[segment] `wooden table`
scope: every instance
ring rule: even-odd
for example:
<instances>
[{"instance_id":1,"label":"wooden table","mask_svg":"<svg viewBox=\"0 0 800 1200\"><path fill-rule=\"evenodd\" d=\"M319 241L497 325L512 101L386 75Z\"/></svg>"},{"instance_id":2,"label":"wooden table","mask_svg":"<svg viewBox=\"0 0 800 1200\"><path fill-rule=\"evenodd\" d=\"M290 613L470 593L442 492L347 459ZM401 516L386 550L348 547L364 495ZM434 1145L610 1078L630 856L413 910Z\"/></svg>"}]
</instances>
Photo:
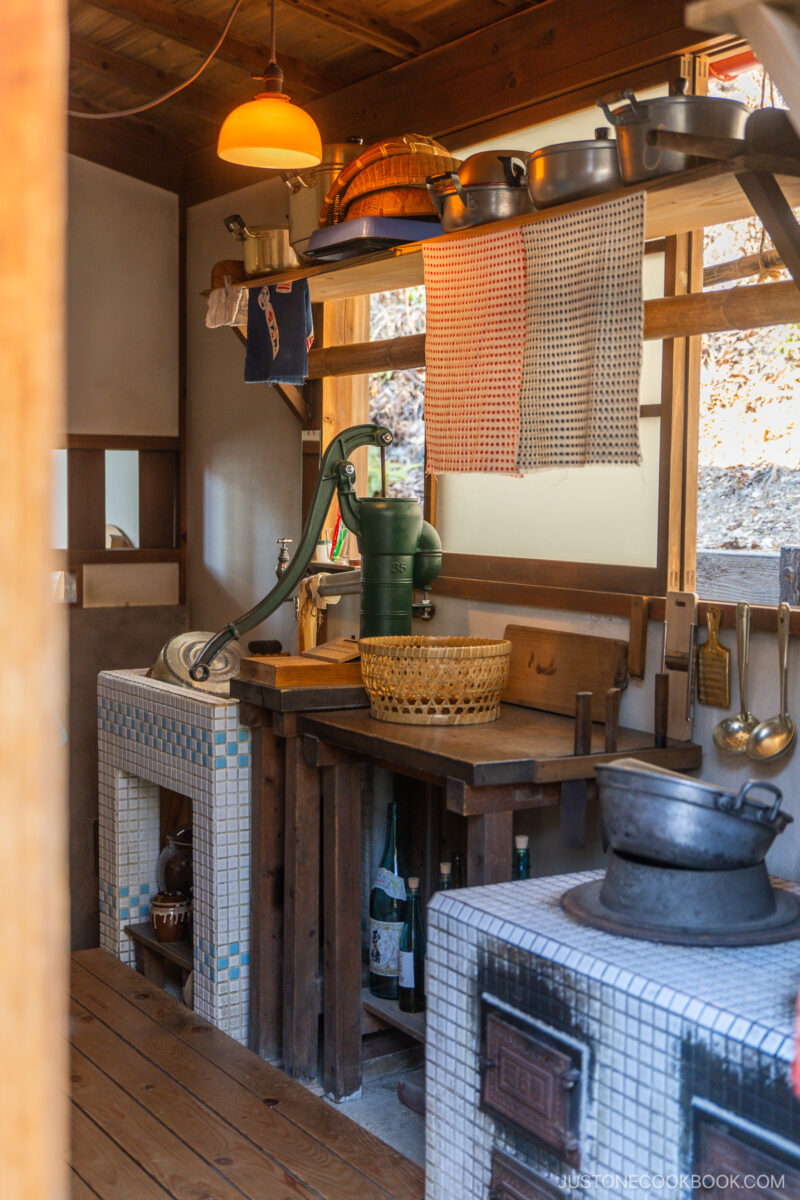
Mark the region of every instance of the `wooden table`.
<instances>
[{"instance_id":1,"label":"wooden table","mask_svg":"<svg viewBox=\"0 0 800 1200\"><path fill-rule=\"evenodd\" d=\"M321 1006L319 885L320 869L320 773L305 762L297 729L298 713L330 709L343 710L368 704L363 687L322 686L282 688L241 680L231 681L231 696L240 701L240 720L251 727L253 753L252 762L249 1047L264 1058L282 1057L284 1070L294 1078L316 1081L318 1065L318 1023Z\"/></svg>"},{"instance_id":2,"label":"wooden table","mask_svg":"<svg viewBox=\"0 0 800 1200\"><path fill-rule=\"evenodd\" d=\"M593 788L595 764L629 756L677 770L697 768L703 755L699 744L671 741L656 749L652 733L620 728L615 753L605 753L604 726L592 726L591 754L574 756L574 722L571 718L504 704L498 721L476 726L450 727L405 726L375 721L366 709L305 713L298 718L295 731L302 736L305 764L322 770L325 935L324 942L324 1082L327 1093L340 1100L358 1092L361 1084L360 1014L361 1010L360 767L365 761L425 782L443 785L447 809L467 819L466 884L498 883L510 879L513 814L515 810L559 804L562 782L586 779ZM296 978L295 990L304 990Z\"/></svg>"}]
</instances>

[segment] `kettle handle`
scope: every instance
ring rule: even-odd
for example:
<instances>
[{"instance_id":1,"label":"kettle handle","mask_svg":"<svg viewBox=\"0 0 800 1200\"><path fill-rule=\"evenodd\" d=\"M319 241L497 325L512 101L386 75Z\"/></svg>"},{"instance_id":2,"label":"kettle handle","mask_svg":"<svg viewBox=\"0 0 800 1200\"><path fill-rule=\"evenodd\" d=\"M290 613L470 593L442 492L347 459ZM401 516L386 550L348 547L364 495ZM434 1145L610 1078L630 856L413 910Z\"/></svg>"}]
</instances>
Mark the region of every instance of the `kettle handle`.
<instances>
[{"instance_id":1,"label":"kettle handle","mask_svg":"<svg viewBox=\"0 0 800 1200\"><path fill-rule=\"evenodd\" d=\"M451 183L463 204L467 205L467 199L462 187L458 172L450 171L435 176L427 177L426 186L430 196L440 217L443 211L443 200L435 185L445 182Z\"/></svg>"},{"instance_id":2,"label":"kettle handle","mask_svg":"<svg viewBox=\"0 0 800 1200\"><path fill-rule=\"evenodd\" d=\"M498 155L498 159L502 166L506 182L508 186L520 186L522 181L526 176L526 164L522 159L517 156L507 155Z\"/></svg>"}]
</instances>

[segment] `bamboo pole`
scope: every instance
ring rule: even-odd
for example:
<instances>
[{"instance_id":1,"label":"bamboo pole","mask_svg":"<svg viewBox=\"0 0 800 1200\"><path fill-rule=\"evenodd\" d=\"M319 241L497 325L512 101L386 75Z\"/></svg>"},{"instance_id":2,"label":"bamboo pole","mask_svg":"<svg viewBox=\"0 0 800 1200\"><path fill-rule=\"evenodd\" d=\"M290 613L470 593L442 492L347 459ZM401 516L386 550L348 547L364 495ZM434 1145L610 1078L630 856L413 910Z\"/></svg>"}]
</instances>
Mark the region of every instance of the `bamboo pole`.
<instances>
[{"instance_id":1,"label":"bamboo pole","mask_svg":"<svg viewBox=\"0 0 800 1200\"><path fill-rule=\"evenodd\" d=\"M752 254L730 261L709 266L704 269L703 276L703 284L706 289L725 282L729 282L759 274L763 270L784 270L784 264L779 254L774 250L767 250L760 254Z\"/></svg>"},{"instance_id":2,"label":"bamboo pole","mask_svg":"<svg viewBox=\"0 0 800 1200\"><path fill-rule=\"evenodd\" d=\"M759 327L800 321L800 292L792 281L707 293L697 293L648 301L644 305L644 340L658 340L690 336L711 332ZM401 338L337 346L309 351L309 379L342 375L374 373L423 367L425 363L425 334Z\"/></svg>"}]
</instances>

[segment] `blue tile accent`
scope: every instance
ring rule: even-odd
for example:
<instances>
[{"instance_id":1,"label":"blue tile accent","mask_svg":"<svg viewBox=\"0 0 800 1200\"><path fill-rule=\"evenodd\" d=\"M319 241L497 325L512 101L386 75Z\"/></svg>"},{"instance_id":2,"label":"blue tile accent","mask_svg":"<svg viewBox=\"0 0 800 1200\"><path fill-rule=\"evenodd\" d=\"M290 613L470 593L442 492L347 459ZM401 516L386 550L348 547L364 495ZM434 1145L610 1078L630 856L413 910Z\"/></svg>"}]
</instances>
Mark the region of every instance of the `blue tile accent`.
<instances>
[{"instance_id":1,"label":"blue tile accent","mask_svg":"<svg viewBox=\"0 0 800 1200\"><path fill-rule=\"evenodd\" d=\"M129 887L125 886L120 889L120 897L127 897L130 891Z\"/></svg>"},{"instance_id":2,"label":"blue tile accent","mask_svg":"<svg viewBox=\"0 0 800 1200\"><path fill-rule=\"evenodd\" d=\"M239 942L234 942L229 945L229 954L239 954Z\"/></svg>"},{"instance_id":3,"label":"blue tile accent","mask_svg":"<svg viewBox=\"0 0 800 1200\"><path fill-rule=\"evenodd\" d=\"M214 733L214 740L215 744L225 743L226 738L225 731L219 731Z\"/></svg>"},{"instance_id":4,"label":"blue tile accent","mask_svg":"<svg viewBox=\"0 0 800 1200\"><path fill-rule=\"evenodd\" d=\"M241 955L241 961L242 965L249 965L249 952Z\"/></svg>"},{"instance_id":5,"label":"blue tile accent","mask_svg":"<svg viewBox=\"0 0 800 1200\"><path fill-rule=\"evenodd\" d=\"M238 763L240 767L247 767L250 761L249 756L245 754L240 754L238 757Z\"/></svg>"},{"instance_id":6,"label":"blue tile accent","mask_svg":"<svg viewBox=\"0 0 800 1200\"><path fill-rule=\"evenodd\" d=\"M216 756L214 762L215 770L224 769L226 765L227 761L226 756Z\"/></svg>"},{"instance_id":7,"label":"blue tile accent","mask_svg":"<svg viewBox=\"0 0 800 1200\"><path fill-rule=\"evenodd\" d=\"M237 746L235 742L229 742L227 745L227 754L235 754L237 751Z\"/></svg>"},{"instance_id":8,"label":"blue tile accent","mask_svg":"<svg viewBox=\"0 0 800 1200\"><path fill-rule=\"evenodd\" d=\"M145 884L140 885L140 893L143 894L149 895L149 884L145 883Z\"/></svg>"},{"instance_id":9,"label":"blue tile accent","mask_svg":"<svg viewBox=\"0 0 800 1200\"><path fill-rule=\"evenodd\" d=\"M240 969L235 967L230 970L230 979L232 980L239 979L240 975Z\"/></svg>"},{"instance_id":10,"label":"blue tile accent","mask_svg":"<svg viewBox=\"0 0 800 1200\"><path fill-rule=\"evenodd\" d=\"M218 959L218 965L220 969L228 968L229 963L229 959L226 957Z\"/></svg>"}]
</instances>

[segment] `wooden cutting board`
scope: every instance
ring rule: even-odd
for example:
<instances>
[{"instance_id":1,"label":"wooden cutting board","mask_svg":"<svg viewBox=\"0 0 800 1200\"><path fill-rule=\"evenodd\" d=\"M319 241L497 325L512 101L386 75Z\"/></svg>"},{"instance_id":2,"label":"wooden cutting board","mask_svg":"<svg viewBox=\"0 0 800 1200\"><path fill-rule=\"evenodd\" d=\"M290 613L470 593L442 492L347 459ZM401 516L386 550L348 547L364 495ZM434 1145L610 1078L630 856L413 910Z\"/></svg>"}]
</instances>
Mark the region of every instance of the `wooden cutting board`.
<instances>
[{"instance_id":1,"label":"wooden cutting board","mask_svg":"<svg viewBox=\"0 0 800 1200\"><path fill-rule=\"evenodd\" d=\"M509 625L503 634L512 644L508 684L502 698L506 702L571 716L575 716L576 692L592 692L592 721L604 721L606 712L606 694L609 688L624 688L627 676L627 642L537 627Z\"/></svg>"},{"instance_id":2,"label":"wooden cutting board","mask_svg":"<svg viewBox=\"0 0 800 1200\"><path fill-rule=\"evenodd\" d=\"M362 686L361 662L327 662L305 657L285 656L250 656L241 658L239 678L278 687L351 686Z\"/></svg>"}]
</instances>

